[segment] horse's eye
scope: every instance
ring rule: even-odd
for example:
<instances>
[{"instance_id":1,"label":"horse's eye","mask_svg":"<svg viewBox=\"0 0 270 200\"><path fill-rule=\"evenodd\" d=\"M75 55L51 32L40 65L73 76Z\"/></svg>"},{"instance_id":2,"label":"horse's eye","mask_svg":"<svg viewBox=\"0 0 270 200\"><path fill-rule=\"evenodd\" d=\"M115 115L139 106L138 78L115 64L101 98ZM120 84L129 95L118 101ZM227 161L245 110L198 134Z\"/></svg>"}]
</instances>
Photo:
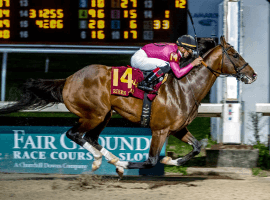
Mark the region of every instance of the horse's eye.
<instances>
[{"instance_id":1,"label":"horse's eye","mask_svg":"<svg viewBox=\"0 0 270 200\"><path fill-rule=\"evenodd\" d=\"M234 54L233 56L234 58L238 58L240 56L238 54Z\"/></svg>"}]
</instances>

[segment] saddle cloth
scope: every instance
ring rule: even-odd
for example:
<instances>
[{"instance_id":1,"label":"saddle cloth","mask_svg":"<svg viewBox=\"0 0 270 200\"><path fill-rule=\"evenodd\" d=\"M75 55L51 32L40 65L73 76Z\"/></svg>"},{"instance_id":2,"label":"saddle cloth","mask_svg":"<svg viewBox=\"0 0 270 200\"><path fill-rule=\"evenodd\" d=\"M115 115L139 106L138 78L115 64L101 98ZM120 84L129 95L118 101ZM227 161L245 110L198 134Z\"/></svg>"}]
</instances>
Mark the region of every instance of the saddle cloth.
<instances>
[{"instance_id":1,"label":"saddle cloth","mask_svg":"<svg viewBox=\"0 0 270 200\"><path fill-rule=\"evenodd\" d=\"M131 66L114 66L116 67L112 67L111 80L111 94L114 95L126 96L130 96L130 95L140 99L144 99L144 91L141 90L137 88L138 83L142 81L144 78L143 72L139 69L130 67ZM156 96L156 94L154 93L150 93L147 95L148 99L152 101ZM154 86L155 91L157 92L162 83L160 82Z\"/></svg>"}]
</instances>

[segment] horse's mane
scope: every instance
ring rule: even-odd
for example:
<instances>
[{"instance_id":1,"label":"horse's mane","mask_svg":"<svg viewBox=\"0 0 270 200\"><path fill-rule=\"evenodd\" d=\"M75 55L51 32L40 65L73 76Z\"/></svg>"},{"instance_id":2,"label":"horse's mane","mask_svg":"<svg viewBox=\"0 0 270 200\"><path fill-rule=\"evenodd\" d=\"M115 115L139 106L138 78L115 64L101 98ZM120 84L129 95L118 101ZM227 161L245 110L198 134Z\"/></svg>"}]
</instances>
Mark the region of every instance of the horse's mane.
<instances>
[{"instance_id":1,"label":"horse's mane","mask_svg":"<svg viewBox=\"0 0 270 200\"><path fill-rule=\"evenodd\" d=\"M211 38L201 38L198 42L198 49L200 53L199 52L199 56L204 57L202 58L206 57L213 48L217 46L216 45L215 41ZM182 58L180 62L180 68L182 68L186 66L193 61L196 57L196 55L192 55L194 56L191 56L187 58Z\"/></svg>"},{"instance_id":2,"label":"horse's mane","mask_svg":"<svg viewBox=\"0 0 270 200\"><path fill-rule=\"evenodd\" d=\"M214 48L210 49L204 54L201 56L204 60L215 48L216 47L219 45L215 46Z\"/></svg>"},{"instance_id":3,"label":"horse's mane","mask_svg":"<svg viewBox=\"0 0 270 200\"><path fill-rule=\"evenodd\" d=\"M204 58L217 46L214 40L209 38L201 38L198 42L198 49L200 53L198 54L203 58ZM182 68L186 66L190 63L195 59L196 59L196 55L194 55L187 58L182 58L181 57L180 68ZM192 76L196 74L202 66L201 64L200 66L194 67L188 74Z\"/></svg>"}]
</instances>

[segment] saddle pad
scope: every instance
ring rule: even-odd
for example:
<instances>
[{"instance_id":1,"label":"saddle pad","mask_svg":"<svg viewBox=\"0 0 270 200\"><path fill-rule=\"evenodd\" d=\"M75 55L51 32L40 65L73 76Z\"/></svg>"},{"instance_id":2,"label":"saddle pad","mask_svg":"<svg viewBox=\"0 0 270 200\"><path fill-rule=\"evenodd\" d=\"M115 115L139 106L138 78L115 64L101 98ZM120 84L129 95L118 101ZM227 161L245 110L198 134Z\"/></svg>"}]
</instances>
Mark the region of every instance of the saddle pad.
<instances>
[{"instance_id":1,"label":"saddle pad","mask_svg":"<svg viewBox=\"0 0 270 200\"><path fill-rule=\"evenodd\" d=\"M136 68L129 67L123 66L115 66L117 67L112 67L111 80L111 94L114 95L127 96L131 95L137 98L142 99L144 98L144 91L141 90L137 88L137 84L143 80L144 79L142 71ZM155 98L156 94L148 94L148 98L152 101ZM157 91L161 84L162 83L159 83L153 88Z\"/></svg>"}]
</instances>

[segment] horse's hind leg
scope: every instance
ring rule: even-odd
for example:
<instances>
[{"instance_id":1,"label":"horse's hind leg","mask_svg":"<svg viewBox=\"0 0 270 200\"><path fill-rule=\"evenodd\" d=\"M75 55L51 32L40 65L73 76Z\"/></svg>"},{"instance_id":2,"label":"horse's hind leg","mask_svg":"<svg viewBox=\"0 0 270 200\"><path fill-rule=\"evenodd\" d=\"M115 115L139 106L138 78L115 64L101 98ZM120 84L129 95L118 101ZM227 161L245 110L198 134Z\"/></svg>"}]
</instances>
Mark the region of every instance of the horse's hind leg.
<instances>
[{"instance_id":1,"label":"horse's hind leg","mask_svg":"<svg viewBox=\"0 0 270 200\"><path fill-rule=\"evenodd\" d=\"M84 136L84 132L79 130L81 129L80 128L81 124L78 124L76 125L67 131L66 136L73 141L83 147L87 150L93 155L95 160L92 165L92 170L94 170L98 169L101 163L102 157L102 155L97 149L93 148L83 136Z\"/></svg>"},{"instance_id":2,"label":"horse's hind leg","mask_svg":"<svg viewBox=\"0 0 270 200\"><path fill-rule=\"evenodd\" d=\"M111 117L111 111L107 113L103 122L102 122L94 128L89 131L88 126L91 122L92 121L88 119L80 120L84 122L83 123L79 123L66 132L66 136L90 152L94 157L94 161L92 165L92 169L93 171L97 170L100 166L102 161L102 153L98 150L101 150L102 147L98 144L98 138L102 130L104 129Z\"/></svg>"},{"instance_id":3,"label":"horse's hind leg","mask_svg":"<svg viewBox=\"0 0 270 200\"><path fill-rule=\"evenodd\" d=\"M119 162L119 158L114 155L110 152L100 145L98 143L98 139L101 132L105 127L109 121L111 117L111 110L106 116L103 122L102 122L94 128L88 131L84 134L79 134L83 131L81 131L76 127L74 127L67 132L67 137L68 137L83 147L91 153L92 153L95 159L95 160L92 165L92 171L96 170L100 167L102 160L102 155L106 157L109 161L109 163L113 164L115 165L117 169L117 173L121 176L122 176L124 171L122 167L117 164L115 164ZM91 120L84 120L85 123L91 123ZM87 127L87 125L84 126Z\"/></svg>"},{"instance_id":4,"label":"horse's hind leg","mask_svg":"<svg viewBox=\"0 0 270 200\"><path fill-rule=\"evenodd\" d=\"M96 157L94 156L95 161L94 161L92 165L92 169L93 171L97 170L100 166L102 162L102 155L104 155L100 152L103 146L99 145L98 140L99 136L103 129L104 129L111 118L112 112L111 114L111 110L106 116L103 122L93 129L85 133L84 138L86 140L90 143L84 143L84 148L91 152L92 151L98 152L98 156Z\"/></svg>"},{"instance_id":5,"label":"horse's hind leg","mask_svg":"<svg viewBox=\"0 0 270 200\"><path fill-rule=\"evenodd\" d=\"M193 147L193 150L182 158L179 158L175 160L171 160L173 159L169 157L162 158L164 159L161 161L161 163L169 165L173 165L180 166L184 164L192 158L200 153L202 146L201 142L200 142L189 132L187 128L185 128L178 132L172 133L172 135L186 143L187 143Z\"/></svg>"}]
</instances>

